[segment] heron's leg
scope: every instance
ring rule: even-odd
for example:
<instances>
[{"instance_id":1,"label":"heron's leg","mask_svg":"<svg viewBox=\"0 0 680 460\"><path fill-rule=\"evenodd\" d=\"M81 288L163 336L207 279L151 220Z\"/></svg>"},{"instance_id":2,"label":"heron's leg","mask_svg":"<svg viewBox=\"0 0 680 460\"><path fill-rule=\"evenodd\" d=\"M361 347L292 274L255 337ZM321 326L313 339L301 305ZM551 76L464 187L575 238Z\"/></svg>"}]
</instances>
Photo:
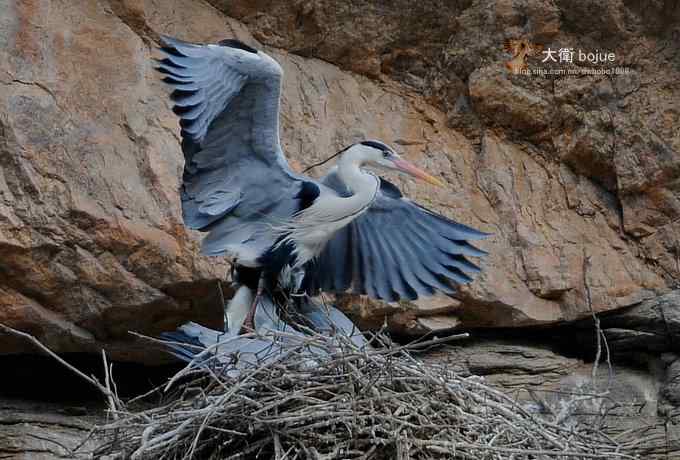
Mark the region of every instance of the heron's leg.
<instances>
[{"instance_id":1,"label":"heron's leg","mask_svg":"<svg viewBox=\"0 0 680 460\"><path fill-rule=\"evenodd\" d=\"M247 315L241 327L240 334L251 332L255 330L254 323L254 317L256 312L257 306L261 298L264 291L265 285L265 277L264 272L259 277L257 290L254 298Z\"/></svg>"},{"instance_id":2,"label":"heron's leg","mask_svg":"<svg viewBox=\"0 0 680 460\"><path fill-rule=\"evenodd\" d=\"M223 329L224 333L220 335L219 339L221 340L221 336L229 331L229 317L228 313L231 302L225 302L224 294L222 289L222 285L220 280L218 280L218 291L221 303L223 307ZM235 287L235 291L238 291L238 284L235 280L236 268L236 259L230 263L228 259L229 267L225 275L225 282L230 279L231 286Z\"/></svg>"},{"instance_id":3,"label":"heron's leg","mask_svg":"<svg viewBox=\"0 0 680 460\"><path fill-rule=\"evenodd\" d=\"M227 332L232 336L238 334L252 304L255 291L244 285L236 283L236 290L233 297L230 300L225 308L226 322L228 326Z\"/></svg>"}]
</instances>

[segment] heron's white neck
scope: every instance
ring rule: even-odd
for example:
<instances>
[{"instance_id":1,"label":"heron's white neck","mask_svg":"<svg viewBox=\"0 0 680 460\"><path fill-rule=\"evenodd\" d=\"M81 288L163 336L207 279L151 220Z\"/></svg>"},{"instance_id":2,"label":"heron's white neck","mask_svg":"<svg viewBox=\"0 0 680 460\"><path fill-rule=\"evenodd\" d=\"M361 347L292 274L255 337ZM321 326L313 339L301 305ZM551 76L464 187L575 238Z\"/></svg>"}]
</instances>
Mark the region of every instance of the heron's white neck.
<instances>
[{"instance_id":1,"label":"heron's white neck","mask_svg":"<svg viewBox=\"0 0 680 460\"><path fill-rule=\"evenodd\" d=\"M283 226L278 230L287 236L278 244L289 241L294 243L297 259L295 268L301 266L307 261L318 255L335 232L347 225L366 211L376 196L381 181L374 175L361 169L362 160L359 155L350 153L342 156L337 165L337 173L340 179L350 190L352 194L347 197L342 197L332 193L325 194L315 200L313 204L297 214L293 222Z\"/></svg>"},{"instance_id":2,"label":"heron's white neck","mask_svg":"<svg viewBox=\"0 0 680 460\"><path fill-rule=\"evenodd\" d=\"M337 164L338 172L339 177L352 193L352 197L356 197L354 201L358 202L363 202L364 206L372 201L379 186L379 181L376 176L361 169L361 164L363 163L363 159L361 155L350 151L341 156Z\"/></svg>"}]
</instances>

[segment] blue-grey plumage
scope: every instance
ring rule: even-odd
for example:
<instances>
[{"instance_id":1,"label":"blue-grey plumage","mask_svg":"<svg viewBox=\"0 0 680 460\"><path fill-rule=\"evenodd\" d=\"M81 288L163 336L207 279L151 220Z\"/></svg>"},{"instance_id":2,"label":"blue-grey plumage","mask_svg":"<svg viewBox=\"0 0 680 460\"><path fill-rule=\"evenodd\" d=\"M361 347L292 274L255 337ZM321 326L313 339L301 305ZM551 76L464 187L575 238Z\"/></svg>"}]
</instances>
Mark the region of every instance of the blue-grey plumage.
<instances>
[{"instance_id":1,"label":"blue-grey plumage","mask_svg":"<svg viewBox=\"0 0 680 460\"><path fill-rule=\"evenodd\" d=\"M306 273L305 288L308 294L316 294L320 291L331 292L343 292L351 289L355 293L389 301L403 299L414 300L422 296L432 295L437 291L452 294L456 285L469 283L474 275L480 272L479 267L467 260L465 256L480 257L488 254L472 246L467 240L482 240L490 235L451 220L419 205L402 196L397 187L382 178L380 188L376 198L366 212L338 231L315 259L314 268ZM321 180L326 185L345 195L351 193L338 176L336 168Z\"/></svg>"},{"instance_id":2,"label":"blue-grey plumage","mask_svg":"<svg viewBox=\"0 0 680 460\"><path fill-rule=\"evenodd\" d=\"M340 292L350 290L384 300L413 299L438 292L453 293L455 285L469 282L479 269L465 257L485 255L466 241L484 238L486 234L450 220L403 197L397 187L366 170L367 166L396 170L437 185L444 184L403 159L392 149L379 141L370 140L355 144L339 152L337 165L329 175L318 181L290 170L279 143L279 117L282 70L278 63L265 53L235 40L224 40L217 44L200 45L162 36L164 57L157 67L172 88L173 111L179 116L185 164L181 192L183 216L187 227L208 233L201 247L205 254L230 256L237 266L258 270L260 290L277 281L281 272L302 272L298 288L312 295L320 291Z\"/></svg>"},{"instance_id":3,"label":"blue-grey plumage","mask_svg":"<svg viewBox=\"0 0 680 460\"><path fill-rule=\"evenodd\" d=\"M254 326L258 332L257 337L244 337L238 334L238 328L232 331L217 331L193 322L185 323L175 331L162 333L161 338L166 340L170 353L182 360L191 363L191 367L209 366L213 369L216 365L228 376L235 377L245 369L251 370L275 359L280 358L281 352L294 350L306 343L310 359L306 366L317 366L327 355L327 351L319 347L309 346L308 340L310 336L293 328L280 317L276 301L264 294L259 304L254 319ZM358 350L370 348L368 341L347 317L334 307L314 304L310 299L305 299L300 302L298 313L313 330L332 338L339 346L347 340L352 342ZM239 305L247 309L248 305Z\"/></svg>"}]
</instances>

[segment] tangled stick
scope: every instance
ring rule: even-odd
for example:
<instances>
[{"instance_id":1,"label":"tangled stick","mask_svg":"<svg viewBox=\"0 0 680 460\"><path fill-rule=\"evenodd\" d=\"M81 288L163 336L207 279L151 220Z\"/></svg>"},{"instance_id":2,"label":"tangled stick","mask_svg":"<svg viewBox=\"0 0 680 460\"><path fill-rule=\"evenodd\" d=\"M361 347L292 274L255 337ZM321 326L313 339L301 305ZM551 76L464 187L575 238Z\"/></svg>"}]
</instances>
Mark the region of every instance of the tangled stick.
<instances>
[{"instance_id":1,"label":"tangled stick","mask_svg":"<svg viewBox=\"0 0 680 460\"><path fill-rule=\"evenodd\" d=\"M399 347L380 334L373 337L374 347L360 347L341 336L330 337L309 331L306 337L294 337L273 331L266 336L272 343L285 340L288 345L277 358L254 364L234 376L227 373L227 358L217 355L191 363L175 379L165 402L156 407L129 412L99 430L105 441L94 454L122 458L205 458L346 459L495 459L518 458L563 459L573 458L606 459L630 459L661 452L664 440L651 435L611 437L593 426L577 423L562 424L554 414L536 414L478 377L461 377L442 364L421 362L413 353L440 343L442 339Z\"/></svg>"}]
</instances>

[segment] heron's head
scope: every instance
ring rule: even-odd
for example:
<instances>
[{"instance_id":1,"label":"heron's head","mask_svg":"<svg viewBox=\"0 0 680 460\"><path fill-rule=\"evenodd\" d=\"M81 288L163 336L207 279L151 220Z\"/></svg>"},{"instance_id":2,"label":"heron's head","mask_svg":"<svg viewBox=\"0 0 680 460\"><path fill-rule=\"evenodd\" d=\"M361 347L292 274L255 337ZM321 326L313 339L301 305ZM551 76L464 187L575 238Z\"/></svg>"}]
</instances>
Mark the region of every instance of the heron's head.
<instances>
[{"instance_id":1,"label":"heron's head","mask_svg":"<svg viewBox=\"0 0 680 460\"><path fill-rule=\"evenodd\" d=\"M404 159L391 148L380 141L372 140L367 140L353 145L347 149L347 153L359 162L360 166L372 166L389 170L395 170L437 186L444 187L445 185L442 181L422 170L411 163Z\"/></svg>"}]
</instances>

